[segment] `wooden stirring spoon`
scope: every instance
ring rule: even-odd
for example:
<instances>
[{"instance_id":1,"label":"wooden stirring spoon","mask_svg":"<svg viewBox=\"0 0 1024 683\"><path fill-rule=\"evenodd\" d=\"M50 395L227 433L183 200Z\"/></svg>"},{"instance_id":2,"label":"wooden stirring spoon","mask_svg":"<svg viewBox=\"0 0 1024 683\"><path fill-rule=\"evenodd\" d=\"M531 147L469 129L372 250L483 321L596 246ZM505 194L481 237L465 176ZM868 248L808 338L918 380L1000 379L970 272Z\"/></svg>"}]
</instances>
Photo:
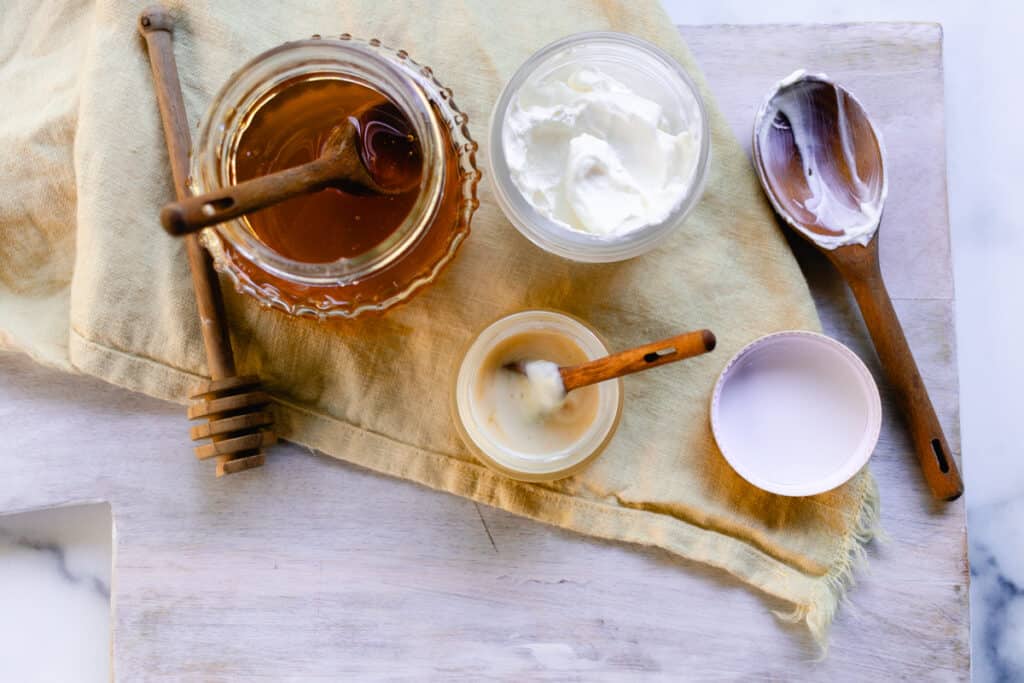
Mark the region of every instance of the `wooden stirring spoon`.
<instances>
[{"instance_id":1,"label":"wooden stirring spoon","mask_svg":"<svg viewBox=\"0 0 1024 683\"><path fill-rule=\"evenodd\" d=\"M716 339L712 331L704 329L679 335L623 351L604 357L572 366L559 367L558 372L561 378L564 394L580 388L641 371L690 358L712 351L716 345ZM527 374L526 368L531 360L523 360L503 366L507 369L523 374Z\"/></svg>"},{"instance_id":2,"label":"wooden stirring spoon","mask_svg":"<svg viewBox=\"0 0 1024 683\"><path fill-rule=\"evenodd\" d=\"M961 477L884 283L880 269L877 233L887 190L887 180L882 142L863 107L850 93L824 76L797 72L782 81L766 99L757 115L754 128L753 153L759 177L777 213L800 234L826 255L851 287L901 410L907 416L917 459L933 496L940 500L953 501L964 492Z\"/></svg>"},{"instance_id":3,"label":"wooden stirring spoon","mask_svg":"<svg viewBox=\"0 0 1024 683\"><path fill-rule=\"evenodd\" d=\"M391 195L404 193L414 188L420 181L420 160L418 143L394 105L389 102L372 106L350 117L332 129L317 158L307 163L246 181L206 194L189 197L166 205L161 212L161 221L166 231L173 235L185 235L279 203L296 196L334 187L357 194ZM386 169L377 175L368 169L361 150L366 150L374 137L380 134L381 121L385 121L391 138L400 142L397 146L392 144Z\"/></svg>"}]
</instances>

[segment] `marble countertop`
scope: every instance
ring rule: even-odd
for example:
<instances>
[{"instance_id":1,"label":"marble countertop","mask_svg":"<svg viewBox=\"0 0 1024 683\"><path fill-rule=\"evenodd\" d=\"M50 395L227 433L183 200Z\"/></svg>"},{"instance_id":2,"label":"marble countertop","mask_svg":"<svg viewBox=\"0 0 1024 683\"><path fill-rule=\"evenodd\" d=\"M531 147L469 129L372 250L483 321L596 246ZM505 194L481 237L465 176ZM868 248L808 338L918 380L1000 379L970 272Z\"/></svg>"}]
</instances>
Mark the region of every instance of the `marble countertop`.
<instances>
[{"instance_id":1,"label":"marble countertop","mask_svg":"<svg viewBox=\"0 0 1024 683\"><path fill-rule=\"evenodd\" d=\"M1017 65L1024 63L1024 43L1014 35L1024 16L1024 4L995 1L978 5L950 0L865 1L854 5L841 1L781 0L770 4L731 0L712 3L693 0L663 0L673 21L680 24L785 22L899 21L941 21L945 32L945 51L949 192L956 287L962 434L970 542L973 678L979 681L1024 680L1024 497L1024 462L1017 458L1014 446L1024 440L1024 424L1012 413L1019 402L1012 391L1024 378L1024 366L1017 351L1024 345L1024 328L1015 295L1024 289L1024 271L1014 265L1024 254L1024 232L1015 229L1011 201L1022 174L1014 171L1020 144L1016 132L1018 95L1002 84L1015 82ZM111 517L105 504L19 514L0 519L0 676L5 680L106 680L109 676L109 597L111 554Z\"/></svg>"}]
</instances>

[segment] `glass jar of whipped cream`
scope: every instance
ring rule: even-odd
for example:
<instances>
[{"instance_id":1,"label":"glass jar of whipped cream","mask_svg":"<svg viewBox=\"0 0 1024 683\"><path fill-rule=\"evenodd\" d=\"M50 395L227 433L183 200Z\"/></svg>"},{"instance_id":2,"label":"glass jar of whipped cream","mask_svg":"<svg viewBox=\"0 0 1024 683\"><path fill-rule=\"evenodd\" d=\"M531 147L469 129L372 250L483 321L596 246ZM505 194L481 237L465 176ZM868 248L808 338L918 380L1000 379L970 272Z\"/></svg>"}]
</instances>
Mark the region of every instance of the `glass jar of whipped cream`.
<instances>
[{"instance_id":1,"label":"glass jar of whipped cream","mask_svg":"<svg viewBox=\"0 0 1024 683\"><path fill-rule=\"evenodd\" d=\"M566 258L586 262L622 261L651 250L679 227L701 197L711 153L706 110L694 84L683 68L664 51L645 41L622 33L592 32L567 37L539 50L513 75L497 101L490 123L488 161L497 201L513 225L539 247Z\"/></svg>"},{"instance_id":2,"label":"glass jar of whipped cream","mask_svg":"<svg viewBox=\"0 0 1024 683\"><path fill-rule=\"evenodd\" d=\"M570 476L600 454L611 440L618 426L623 404L622 381L618 379L580 388L561 396L556 407L543 398L534 401L530 394L538 390L546 394L547 386L509 368L511 364L527 361L546 361L557 366L568 366L609 355L605 343L592 329L574 317L548 310L526 310L500 319L483 330L471 343L455 376L453 395L454 420L461 438L473 454L485 464L511 478L528 481L550 481ZM547 405L539 412L538 403Z\"/></svg>"},{"instance_id":3,"label":"glass jar of whipped cream","mask_svg":"<svg viewBox=\"0 0 1024 683\"><path fill-rule=\"evenodd\" d=\"M376 40L363 41L344 34L336 39L318 37L287 43L259 55L233 74L212 102L201 123L193 152L190 190L199 194L315 159L332 129L349 118L360 120L360 155L373 174L376 152L402 146L411 155L407 171L419 174L419 186L399 196L365 196L331 188L297 198L204 231L202 238L220 272L226 273L239 291L252 296L262 304L297 316L350 318L380 312L402 302L435 279L469 233L471 217L478 205L476 187L481 175L474 164L477 146L468 133L465 116L455 105L450 90L438 83L430 69L413 61L405 51L389 49Z\"/></svg>"}]
</instances>

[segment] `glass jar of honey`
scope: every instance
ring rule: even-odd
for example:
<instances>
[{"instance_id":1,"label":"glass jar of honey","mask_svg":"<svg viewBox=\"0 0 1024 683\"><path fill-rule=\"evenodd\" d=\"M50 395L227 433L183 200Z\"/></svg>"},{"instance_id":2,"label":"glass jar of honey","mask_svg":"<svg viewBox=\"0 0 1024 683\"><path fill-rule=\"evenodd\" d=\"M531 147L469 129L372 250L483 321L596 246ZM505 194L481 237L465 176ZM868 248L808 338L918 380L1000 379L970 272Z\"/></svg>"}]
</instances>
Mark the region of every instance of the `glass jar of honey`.
<instances>
[{"instance_id":1,"label":"glass jar of honey","mask_svg":"<svg viewBox=\"0 0 1024 683\"><path fill-rule=\"evenodd\" d=\"M368 171L378 180L399 174L418 174L401 194L376 195L332 187L299 197L205 230L202 237L218 270L228 275L239 291L251 295L262 304L298 316L350 318L383 311L406 300L435 279L468 235L472 216L478 205L475 189L480 178L475 159L477 146L468 133L465 114L456 107L450 90L439 83L430 68L417 63L404 51L385 47L377 40L362 41L345 34L336 39L319 38L287 43L257 56L232 76L216 96L201 123L193 153L190 188L196 195L314 160L334 129L350 119L359 132L359 153Z\"/></svg>"}]
</instances>

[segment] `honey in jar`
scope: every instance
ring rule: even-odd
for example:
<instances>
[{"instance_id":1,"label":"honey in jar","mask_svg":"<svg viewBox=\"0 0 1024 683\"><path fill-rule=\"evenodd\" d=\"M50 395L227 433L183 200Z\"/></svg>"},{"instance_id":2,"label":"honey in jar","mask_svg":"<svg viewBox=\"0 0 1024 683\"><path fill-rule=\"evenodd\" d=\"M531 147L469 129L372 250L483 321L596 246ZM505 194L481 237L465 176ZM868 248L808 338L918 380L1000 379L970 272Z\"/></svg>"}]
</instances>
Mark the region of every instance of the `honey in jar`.
<instances>
[{"instance_id":1,"label":"honey in jar","mask_svg":"<svg viewBox=\"0 0 1024 683\"><path fill-rule=\"evenodd\" d=\"M217 96L203 120L192 161L193 192L202 193L318 159L333 130L349 121L356 127L360 159L379 185L413 189L387 195L336 187L293 198L204 232L204 240L219 270L231 278L239 290L294 315L349 318L382 311L404 301L435 280L468 234L471 217L477 206L476 186L480 176L475 164L476 145L469 136L465 116L455 107L450 90L440 85L430 70L414 62L404 51L391 50L375 42L344 38L337 40L318 39L288 43L259 56L236 73Z\"/></svg>"},{"instance_id":2,"label":"honey in jar","mask_svg":"<svg viewBox=\"0 0 1024 683\"><path fill-rule=\"evenodd\" d=\"M240 182L314 161L326 151L331 134L347 120L353 123L357 132L359 156L373 179L383 186L413 187L400 194L357 193L334 187L294 198L247 216L249 227L259 240L288 259L313 263L356 257L381 243L399 227L411 211L419 192L418 181L422 168L422 154L412 126L393 102L380 92L356 82L331 78L300 80L260 107L243 133L236 154L236 180Z\"/></svg>"}]
</instances>

